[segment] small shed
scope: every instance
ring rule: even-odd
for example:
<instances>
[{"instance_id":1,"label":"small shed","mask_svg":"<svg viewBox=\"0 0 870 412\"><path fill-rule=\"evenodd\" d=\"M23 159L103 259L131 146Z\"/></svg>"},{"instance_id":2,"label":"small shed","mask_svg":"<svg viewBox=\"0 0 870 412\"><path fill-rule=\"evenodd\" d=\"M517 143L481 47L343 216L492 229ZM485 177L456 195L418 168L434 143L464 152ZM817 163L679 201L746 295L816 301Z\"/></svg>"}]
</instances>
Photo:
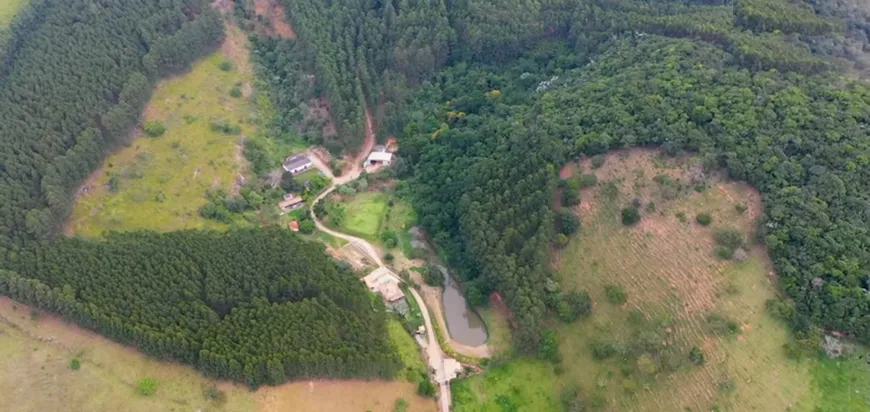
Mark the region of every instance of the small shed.
<instances>
[{"instance_id":1,"label":"small shed","mask_svg":"<svg viewBox=\"0 0 870 412\"><path fill-rule=\"evenodd\" d=\"M284 196L284 200L278 203L280 209L285 212L297 209L304 206L304 199L301 197L293 194L289 194Z\"/></svg>"}]
</instances>

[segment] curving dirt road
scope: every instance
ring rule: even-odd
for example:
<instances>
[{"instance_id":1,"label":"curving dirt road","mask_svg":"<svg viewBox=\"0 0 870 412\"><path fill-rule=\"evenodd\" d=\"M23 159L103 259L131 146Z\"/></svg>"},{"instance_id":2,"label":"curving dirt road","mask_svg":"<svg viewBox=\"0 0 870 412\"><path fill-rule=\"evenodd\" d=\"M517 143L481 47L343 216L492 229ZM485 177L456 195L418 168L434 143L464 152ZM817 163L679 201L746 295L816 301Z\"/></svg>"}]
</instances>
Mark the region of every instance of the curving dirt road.
<instances>
[{"instance_id":1,"label":"curving dirt road","mask_svg":"<svg viewBox=\"0 0 870 412\"><path fill-rule=\"evenodd\" d=\"M354 243L364 250L378 267L374 270L384 270L401 282L401 280L385 266L380 256L378 249L366 240L339 232L326 227L314 213L313 207L319 201L333 192L337 186L356 179L362 172L361 163L373 146L375 141L368 109L366 109L366 142L363 146L363 150L349 169L339 177L335 178L328 165L324 164L319 157L309 151L309 158L320 171L332 179L332 185L315 198L311 204L310 211L317 229L336 237ZM439 407L441 412L450 412L451 396L449 381L446 377L444 361L446 357L437 341L426 303L416 290L409 288L414 299L416 299L421 310L427 332L428 344L426 350L429 366L434 372L434 378L439 387Z\"/></svg>"}]
</instances>

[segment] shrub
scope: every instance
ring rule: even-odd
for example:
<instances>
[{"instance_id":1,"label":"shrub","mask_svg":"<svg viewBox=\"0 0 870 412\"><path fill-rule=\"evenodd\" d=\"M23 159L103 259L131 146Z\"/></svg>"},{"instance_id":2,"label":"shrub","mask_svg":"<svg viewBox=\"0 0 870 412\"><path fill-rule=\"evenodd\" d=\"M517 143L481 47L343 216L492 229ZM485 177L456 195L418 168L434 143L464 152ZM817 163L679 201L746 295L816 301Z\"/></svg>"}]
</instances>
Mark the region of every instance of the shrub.
<instances>
[{"instance_id":1,"label":"shrub","mask_svg":"<svg viewBox=\"0 0 870 412\"><path fill-rule=\"evenodd\" d=\"M732 258L734 253L734 251L733 250L723 246L716 246L714 249L714 255L719 258L724 260L728 260Z\"/></svg>"},{"instance_id":2,"label":"shrub","mask_svg":"<svg viewBox=\"0 0 870 412\"><path fill-rule=\"evenodd\" d=\"M563 248L568 245L569 241L569 239L565 234L559 233L558 233L555 238L555 242L558 247Z\"/></svg>"},{"instance_id":3,"label":"shrub","mask_svg":"<svg viewBox=\"0 0 870 412\"><path fill-rule=\"evenodd\" d=\"M562 405L562 410L566 412L579 412L585 410L585 406L582 401L580 394L580 386L575 384L571 386L563 388L560 394L560 402Z\"/></svg>"},{"instance_id":4,"label":"shrub","mask_svg":"<svg viewBox=\"0 0 870 412\"><path fill-rule=\"evenodd\" d=\"M592 301L588 293L584 291L572 291L562 297L557 305L557 312L560 319L569 323L574 321L581 316L587 316L591 313Z\"/></svg>"},{"instance_id":5,"label":"shrub","mask_svg":"<svg viewBox=\"0 0 870 412\"><path fill-rule=\"evenodd\" d=\"M150 137L158 137L163 135L166 131L165 127L161 122L155 121L149 121L144 124L143 131Z\"/></svg>"},{"instance_id":6,"label":"shrub","mask_svg":"<svg viewBox=\"0 0 870 412\"><path fill-rule=\"evenodd\" d=\"M591 187L596 186L598 182L598 177L594 174L584 174L579 177L578 181L578 185L579 189L583 189Z\"/></svg>"},{"instance_id":7,"label":"shrub","mask_svg":"<svg viewBox=\"0 0 870 412\"><path fill-rule=\"evenodd\" d=\"M688 355L689 359L692 363L696 365L700 365L704 364L705 360L705 356L703 351L699 348L697 346L693 346L690 350Z\"/></svg>"},{"instance_id":8,"label":"shrub","mask_svg":"<svg viewBox=\"0 0 870 412\"><path fill-rule=\"evenodd\" d=\"M590 347L593 357L598 360L603 360L611 357L615 355L617 351L613 344L607 343L591 343Z\"/></svg>"},{"instance_id":9,"label":"shrub","mask_svg":"<svg viewBox=\"0 0 870 412\"><path fill-rule=\"evenodd\" d=\"M80 364L80 360L77 358L73 358L70 362L70 369L75 370L79 370L81 365Z\"/></svg>"},{"instance_id":10,"label":"shrub","mask_svg":"<svg viewBox=\"0 0 870 412\"><path fill-rule=\"evenodd\" d=\"M242 92L239 86L233 86L230 91L230 96L234 98L239 98L242 96Z\"/></svg>"},{"instance_id":11,"label":"shrub","mask_svg":"<svg viewBox=\"0 0 870 412\"><path fill-rule=\"evenodd\" d=\"M435 386L431 382L431 381L427 379L423 379L418 385L417 392L420 395L426 397L434 397L435 393Z\"/></svg>"},{"instance_id":12,"label":"shrub","mask_svg":"<svg viewBox=\"0 0 870 412\"><path fill-rule=\"evenodd\" d=\"M118 174L114 173L110 173L109 176L108 183L109 191L113 193L117 192L120 188L120 177Z\"/></svg>"},{"instance_id":13,"label":"shrub","mask_svg":"<svg viewBox=\"0 0 870 412\"><path fill-rule=\"evenodd\" d=\"M407 401L403 398L397 398L394 404L393 408L393 412L406 412L408 408L409 405Z\"/></svg>"},{"instance_id":14,"label":"shrub","mask_svg":"<svg viewBox=\"0 0 870 412\"><path fill-rule=\"evenodd\" d=\"M558 343L557 335L552 330L545 330L542 335L539 345L538 352L539 357L542 359L559 362Z\"/></svg>"},{"instance_id":15,"label":"shrub","mask_svg":"<svg viewBox=\"0 0 870 412\"><path fill-rule=\"evenodd\" d=\"M646 204L645 209L648 212L653 212L656 210L656 206L654 202L652 201L650 201Z\"/></svg>"},{"instance_id":16,"label":"shrub","mask_svg":"<svg viewBox=\"0 0 870 412\"><path fill-rule=\"evenodd\" d=\"M314 231L316 227L314 221L310 220L304 220L299 223L299 231L304 234L312 234Z\"/></svg>"},{"instance_id":17,"label":"shrub","mask_svg":"<svg viewBox=\"0 0 870 412\"><path fill-rule=\"evenodd\" d=\"M139 394L145 396L150 396L156 393L158 387L158 383L156 379L152 378L144 378L138 382L136 389Z\"/></svg>"},{"instance_id":18,"label":"shrub","mask_svg":"<svg viewBox=\"0 0 870 412\"><path fill-rule=\"evenodd\" d=\"M701 213L696 216L696 222L701 225L704 226L709 226L712 222L712 218L710 214L706 213Z\"/></svg>"},{"instance_id":19,"label":"shrub","mask_svg":"<svg viewBox=\"0 0 870 412\"><path fill-rule=\"evenodd\" d=\"M710 313L706 318L710 331L714 334L718 335L735 334L740 332L739 324L717 313Z\"/></svg>"},{"instance_id":20,"label":"shrub","mask_svg":"<svg viewBox=\"0 0 870 412\"><path fill-rule=\"evenodd\" d=\"M591 163L590 161L591 166L593 169L597 169L601 167L605 164L607 158L602 155L596 155L591 158Z\"/></svg>"},{"instance_id":21,"label":"shrub","mask_svg":"<svg viewBox=\"0 0 870 412\"><path fill-rule=\"evenodd\" d=\"M621 218L622 224L626 226L630 226L636 224L640 219L640 215L637 209L633 207L627 207L621 210Z\"/></svg>"},{"instance_id":22,"label":"shrub","mask_svg":"<svg viewBox=\"0 0 870 412\"><path fill-rule=\"evenodd\" d=\"M734 206L737 213L741 214L745 213L748 208L745 204L741 203L738 204Z\"/></svg>"},{"instance_id":23,"label":"shrub","mask_svg":"<svg viewBox=\"0 0 870 412\"><path fill-rule=\"evenodd\" d=\"M205 398L219 404L223 404L226 400L226 393L218 388L214 385L210 385L203 388L203 394Z\"/></svg>"},{"instance_id":24,"label":"shrub","mask_svg":"<svg viewBox=\"0 0 870 412\"><path fill-rule=\"evenodd\" d=\"M714 239L717 245L723 246L733 250L744 245L744 241L743 235L739 232L735 230L727 229L718 229L714 234Z\"/></svg>"},{"instance_id":25,"label":"shrub","mask_svg":"<svg viewBox=\"0 0 870 412\"><path fill-rule=\"evenodd\" d=\"M658 366L653 358L648 354L645 353L638 357L636 364L638 368L643 374L650 375L654 374L658 370Z\"/></svg>"},{"instance_id":26,"label":"shrub","mask_svg":"<svg viewBox=\"0 0 870 412\"><path fill-rule=\"evenodd\" d=\"M605 294L609 302L616 305L620 305L624 304L627 300L627 294L619 285L605 285Z\"/></svg>"},{"instance_id":27,"label":"shrub","mask_svg":"<svg viewBox=\"0 0 870 412\"><path fill-rule=\"evenodd\" d=\"M422 271L424 282L428 285L438 287L443 287L445 283L445 277L442 271L438 267L434 266L426 266Z\"/></svg>"},{"instance_id":28,"label":"shrub","mask_svg":"<svg viewBox=\"0 0 870 412\"><path fill-rule=\"evenodd\" d=\"M677 212L675 216L681 223L685 223L686 221L686 216L684 212Z\"/></svg>"},{"instance_id":29,"label":"shrub","mask_svg":"<svg viewBox=\"0 0 870 412\"><path fill-rule=\"evenodd\" d=\"M565 206L574 206L580 204L580 197L579 190L574 188L565 188L562 193L562 204Z\"/></svg>"},{"instance_id":30,"label":"shrub","mask_svg":"<svg viewBox=\"0 0 870 412\"><path fill-rule=\"evenodd\" d=\"M227 60L224 60L219 63L218 68L223 71L227 72L233 69L233 63Z\"/></svg>"},{"instance_id":31,"label":"shrub","mask_svg":"<svg viewBox=\"0 0 870 412\"><path fill-rule=\"evenodd\" d=\"M233 135L239 134L241 131L241 126L225 121L211 121L210 124L210 128L212 131L219 132L224 134Z\"/></svg>"},{"instance_id":32,"label":"shrub","mask_svg":"<svg viewBox=\"0 0 870 412\"><path fill-rule=\"evenodd\" d=\"M389 249L395 248L398 243L398 237L396 233L392 231L385 231L381 233L380 238L386 247Z\"/></svg>"},{"instance_id":33,"label":"shrub","mask_svg":"<svg viewBox=\"0 0 870 412\"><path fill-rule=\"evenodd\" d=\"M566 235L570 235L574 233L579 229L580 225L580 220L578 216L573 212L570 209L564 208L559 212L559 226L560 232Z\"/></svg>"},{"instance_id":34,"label":"shrub","mask_svg":"<svg viewBox=\"0 0 870 412\"><path fill-rule=\"evenodd\" d=\"M394 256L392 253L388 252L384 255L384 260L388 262L392 262L394 260Z\"/></svg>"},{"instance_id":35,"label":"shrub","mask_svg":"<svg viewBox=\"0 0 870 412\"><path fill-rule=\"evenodd\" d=\"M638 390L638 386L637 382L632 379L625 379L623 382L623 390L628 393L634 393Z\"/></svg>"}]
</instances>

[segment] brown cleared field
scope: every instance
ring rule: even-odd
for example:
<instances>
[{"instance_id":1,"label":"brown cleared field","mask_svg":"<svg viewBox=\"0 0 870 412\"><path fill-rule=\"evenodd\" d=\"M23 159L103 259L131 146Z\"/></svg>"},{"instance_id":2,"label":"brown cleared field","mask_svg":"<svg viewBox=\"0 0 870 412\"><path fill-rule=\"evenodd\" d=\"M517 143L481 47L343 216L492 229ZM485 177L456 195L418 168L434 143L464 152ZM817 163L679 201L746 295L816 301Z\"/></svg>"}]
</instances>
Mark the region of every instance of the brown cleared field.
<instances>
[{"instance_id":1,"label":"brown cleared field","mask_svg":"<svg viewBox=\"0 0 870 412\"><path fill-rule=\"evenodd\" d=\"M582 204L574 209L581 216L582 228L565 249L555 254L554 263L562 276L562 286L587 290L595 301L592 317L559 328L560 346L565 372L560 378L563 384L579 383L585 396L594 397L604 410L675 411L708 411L712 409L747 411L811 410L813 402L810 386L809 364L787 360L781 347L788 340L787 330L764 311L765 300L775 296L772 273L763 248L752 246L744 261L722 260L714 256L713 231L721 228L736 229L749 239L760 209L760 195L746 185L728 182L716 176L700 177L692 159L665 160L652 151L636 150L611 153L600 169L591 169L589 160L582 163L582 173L594 173L598 178L597 186L581 191ZM652 336L652 345L660 345L660 351L650 350L655 372L642 368L637 355L614 355L604 361L593 358L591 343L608 343L620 348L637 344L639 335ZM620 209L639 199L642 220L630 228L620 223ZM734 333L713 333L712 313L734 322L741 331ZM628 295L623 305L610 304L604 291L606 285L620 286ZM693 345L703 350L706 362L699 367L687 359ZM713 222L707 227L695 223L697 213L710 213ZM691 182L694 176L705 189L698 191ZM746 211L739 212L736 205L746 205Z\"/></svg>"},{"instance_id":2,"label":"brown cleared field","mask_svg":"<svg viewBox=\"0 0 870 412\"><path fill-rule=\"evenodd\" d=\"M0 410L22 412L67 411L228 411L311 411L392 411L394 403L401 397L409 403L408 411L436 411L435 401L418 397L415 385L407 382L324 381L300 382L265 388L252 392L245 387L207 379L191 368L174 363L157 361L124 346L45 314L33 319L29 307L0 296ZM157 391L152 397L141 396L135 391L136 382L145 377L155 378L159 383ZM217 404L205 398L202 389L215 384L228 395L225 403ZM71 370L70 363L74 357L82 362L79 370Z\"/></svg>"}]
</instances>

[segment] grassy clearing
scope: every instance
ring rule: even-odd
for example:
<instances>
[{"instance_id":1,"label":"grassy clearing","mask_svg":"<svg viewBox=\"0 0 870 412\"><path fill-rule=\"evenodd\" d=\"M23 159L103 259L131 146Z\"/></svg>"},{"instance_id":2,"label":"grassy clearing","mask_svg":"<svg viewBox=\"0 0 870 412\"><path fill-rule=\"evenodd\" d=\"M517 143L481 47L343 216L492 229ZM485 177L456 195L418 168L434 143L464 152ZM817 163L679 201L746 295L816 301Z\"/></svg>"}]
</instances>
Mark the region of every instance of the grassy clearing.
<instances>
[{"instance_id":1,"label":"grassy clearing","mask_svg":"<svg viewBox=\"0 0 870 412\"><path fill-rule=\"evenodd\" d=\"M3 28L9 25L9 24L17 13L27 4L28 4L28 0L5 0L2 2L0 2L0 28Z\"/></svg>"},{"instance_id":2,"label":"grassy clearing","mask_svg":"<svg viewBox=\"0 0 870 412\"><path fill-rule=\"evenodd\" d=\"M258 127L248 123L254 112L248 99L230 97L230 90L236 85L246 90L250 89L251 74L247 69L247 50L242 47L226 47L197 62L188 73L162 82L156 89L143 115L143 123L160 122L166 127L165 133L158 137L139 137L107 159L102 168L83 186L88 191L76 200L67 233L95 236L104 231L140 229L171 230L200 227L218 227L222 225L200 218L198 208L207 202L203 194L209 189L218 187L230 193L238 176L245 173L245 163L241 149L241 136L253 134ZM241 126L240 134L226 134L213 130L210 124L213 120ZM242 34L229 31L227 42L245 42ZM228 71L219 70L219 64L232 60L234 69Z\"/></svg>"},{"instance_id":3,"label":"grassy clearing","mask_svg":"<svg viewBox=\"0 0 870 412\"><path fill-rule=\"evenodd\" d=\"M859 348L859 350L849 356L838 359L829 359L825 358L814 361L811 370L813 389L817 397L818 401L813 412L863 411L870 410L870 370L866 361L868 354L866 348ZM858 357L863 355L863 359Z\"/></svg>"},{"instance_id":4,"label":"grassy clearing","mask_svg":"<svg viewBox=\"0 0 870 412\"><path fill-rule=\"evenodd\" d=\"M396 348L404 365L400 377L415 384L420 382L420 380L426 376L427 369L421 357L420 348L413 338L403 327L399 320L391 317L388 323L388 330L391 340Z\"/></svg>"},{"instance_id":5,"label":"grassy clearing","mask_svg":"<svg viewBox=\"0 0 870 412\"><path fill-rule=\"evenodd\" d=\"M549 411L558 410L553 370L552 366L542 362L520 359L506 364L488 369L485 374L451 382L451 387L454 412Z\"/></svg>"},{"instance_id":6,"label":"grassy clearing","mask_svg":"<svg viewBox=\"0 0 870 412\"><path fill-rule=\"evenodd\" d=\"M387 194L378 192L365 192L354 195L349 201L343 203L345 207L346 213L340 228L349 233L358 235L369 238L376 238L379 233L389 197Z\"/></svg>"},{"instance_id":7,"label":"grassy clearing","mask_svg":"<svg viewBox=\"0 0 870 412\"><path fill-rule=\"evenodd\" d=\"M599 398L607 410L768 410L805 409L814 404L809 383L809 365L787 360L781 347L789 339L786 329L765 313L764 302L776 293L769 275L768 263L762 248L751 248L745 262L724 261L714 257L713 231L718 228L738 230L748 238L759 210L759 195L747 187L710 178L689 183L690 163L672 164L643 151L633 151L609 156L603 168L595 170L600 182L596 188L582 192L583 203L578 208L584 226L556 258L564 287L588 290L595 303L592 318L560 327L561 352L565 368L563 383L579 383L585 394ZM638 354L616 355L600 362L593 355L592 344L636 345L643 333L654 338L656 349L646 349L653 362L648 368ZM633 202L641 205L642 221L631 227L621 226L620 210ZM710 314L734 321L741 331L736 334L711 332ZM627 302L620 306L608 302L604 288L615 284L627 292ZM688 353L694 345L702 350L707 361L700 367L689 361ZM709 213L713 219L709 227L695 223L695 215ZM747 210L739 213L737 204L747 205Z\"/></svg>"},{"instance_id":8,"label":"grassy clearing","mask_svg":"<svg viewBox=\"0 0 870 412\"><path fill-rule=\"evenodd\" d=\"M336 412L369 410L389 412L396 399L401 397L409 403L409 411L436 411L435 402L416 396L416 385L408 382L320 381L301 382L262 388L253 393L244 387L206 379L191 368L177 364L157 361L128 348L44 314L36 320L31 319L31 308L0 297L0 367L4 371L0 376L0 397L5 405L14 405L11 410L22 412L61 411L190 411L194 410L235 412L272 411ZM136 393L137 382L146 377L157 379L158 387L154 395L146 397ZM203 390L214 385L226 394L226 401L220 404L206 398ZM81 362L78 371L70 367L73 358Z\"/></svg>"}]
</instances>

